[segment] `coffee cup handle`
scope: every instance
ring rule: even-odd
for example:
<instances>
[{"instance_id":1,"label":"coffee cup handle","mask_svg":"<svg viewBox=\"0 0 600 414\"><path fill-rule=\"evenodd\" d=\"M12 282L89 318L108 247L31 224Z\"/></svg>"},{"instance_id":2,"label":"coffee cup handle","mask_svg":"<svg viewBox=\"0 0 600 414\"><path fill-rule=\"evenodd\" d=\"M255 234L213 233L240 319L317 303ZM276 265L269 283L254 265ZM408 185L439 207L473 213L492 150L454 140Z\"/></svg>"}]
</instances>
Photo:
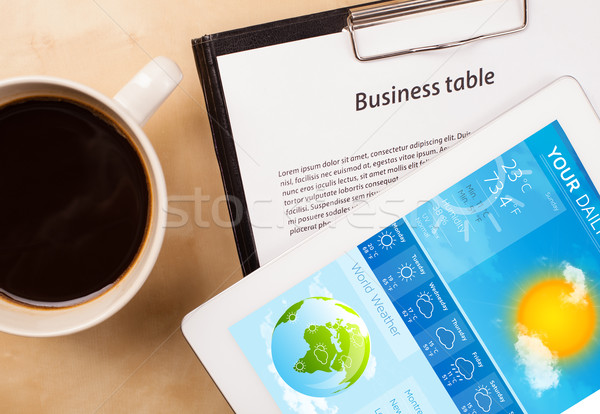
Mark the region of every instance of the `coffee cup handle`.
<instances>
[{"instance_id":1,"label":"coffee cup handle","mask_svg":"<svg viewBox=\"0 0 600 414\"><path fill-rule=\"evenodd\" d=\"M181 81L183 76L181 71L177 64L170 59L163 56L160 56L155 58L140 70L113 98L121 108L125 110L140 126L144 126L147 121Z\"/></svg>"}]
</instances>

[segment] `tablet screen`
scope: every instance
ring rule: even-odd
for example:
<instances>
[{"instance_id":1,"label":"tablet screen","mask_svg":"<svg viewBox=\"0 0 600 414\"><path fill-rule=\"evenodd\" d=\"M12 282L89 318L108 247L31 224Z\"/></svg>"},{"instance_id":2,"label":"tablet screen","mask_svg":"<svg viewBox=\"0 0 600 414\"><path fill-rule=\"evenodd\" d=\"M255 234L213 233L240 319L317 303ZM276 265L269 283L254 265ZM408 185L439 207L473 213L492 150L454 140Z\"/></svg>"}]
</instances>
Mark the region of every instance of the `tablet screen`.
<instances>
[{"instance_id":1,"label":"tablet screen","mask_svg":"<svg viewBox=\"0 0 600 414\"><path fill-rule=\"evenodd\" d=\"M559 123L555 121L380 232L229 328L231 333L283 413L482 413L561 412L600 389L600 363L596 310L600 300L598 285L600 265L600 198Z\"/></svg>"}]
</instances>

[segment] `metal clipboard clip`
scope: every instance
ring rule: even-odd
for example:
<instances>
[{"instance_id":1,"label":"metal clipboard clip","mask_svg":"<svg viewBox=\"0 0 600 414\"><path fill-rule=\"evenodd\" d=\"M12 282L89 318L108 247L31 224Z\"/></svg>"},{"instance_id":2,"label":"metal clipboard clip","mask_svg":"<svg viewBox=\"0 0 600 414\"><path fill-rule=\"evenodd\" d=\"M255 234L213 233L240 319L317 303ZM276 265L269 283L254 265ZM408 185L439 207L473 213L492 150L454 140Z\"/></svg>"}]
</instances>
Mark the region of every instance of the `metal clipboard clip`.
<instances>
[{"instance_id":1,"label":"metal clipboard clip","mask_svg":"<svg viewBox=\"0 0 600 414\"><path fill-rule=\"evenodd\" d=\"M516 33L526 28L528 21L528 4L526 0L396 0L377 4L351 8L347 18L347 28L350 34L355 56L359 61L368 61L425 51L443 49L462 45L480 40ZM367 31L374 27L389 24L403 23L413 19L427 16L437 18L437 26L434 21L429 29L423 29L425 43L412 47L404 45L397 50L381 51L367 55L363 54L359 49L358 33ZM472 8L479 8L478 21L473 22L476 26L465 29L462 33L452 33L447 40L436 39L439 35L444 22L457 21L470 12ZM517 10L513 15L517 21L508 27L498 27L498 25L487 24L502 8L506 9L509 2L508 7ZM412 29L418 27L412 22ZM408 36L399 36L405 40ZM487 30L487 26L492 26Z\"/></svg>"}]
</instances>

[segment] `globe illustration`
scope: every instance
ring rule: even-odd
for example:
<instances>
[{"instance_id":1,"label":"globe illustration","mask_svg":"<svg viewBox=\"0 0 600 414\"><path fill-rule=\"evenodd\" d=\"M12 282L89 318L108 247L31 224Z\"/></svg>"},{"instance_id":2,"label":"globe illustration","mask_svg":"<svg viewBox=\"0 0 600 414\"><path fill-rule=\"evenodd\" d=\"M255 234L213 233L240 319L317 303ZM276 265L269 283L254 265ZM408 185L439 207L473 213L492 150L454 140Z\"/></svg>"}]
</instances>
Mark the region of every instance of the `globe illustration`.
<instances>
[{"instance_id":1,"label":"globe illustration","mask_svg":"<svg viewBox=\"0 0 600 414\"><path fill-rule=\"evenodd\" d=\"M370 354L370 340L367 328L360 316L351 307L334 299L322 297L312 297L296 303L287 309L275 326L272 337L272 357L277 371L281 377L290 387L299 392L313 397L325 397L334 395L347 389L358 380L366 368Z\"/></svg>"}]
</instances>

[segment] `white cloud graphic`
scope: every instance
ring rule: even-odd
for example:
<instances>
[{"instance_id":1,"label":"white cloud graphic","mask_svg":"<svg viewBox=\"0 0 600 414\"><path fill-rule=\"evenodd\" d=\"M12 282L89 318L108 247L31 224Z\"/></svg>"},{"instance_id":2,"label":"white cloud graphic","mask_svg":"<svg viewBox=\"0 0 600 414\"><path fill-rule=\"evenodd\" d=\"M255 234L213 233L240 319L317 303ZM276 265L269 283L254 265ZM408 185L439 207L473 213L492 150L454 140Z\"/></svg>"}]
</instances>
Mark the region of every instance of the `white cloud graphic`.
<instances>
[{"instance_id":1,"label":"white cloud graphic","mask_svg":"<svg viewBox=\"0 0 600 414\"><path fill-rule=\"evenodd\" d=\"M333 294L320 282L321 272L320 272L313 278L314 282L309 285L309 293L311 297L324 297L333 298Z\"/></svg>"},{"instance_id":2,"label":"white cloud graphic","mask_svg":"<svg viewBox=\"0 0 600 414\"><path fill-rule=\"evenodd\" d=\"M265 340L266 347L268 356L269 354L269 359L272 359L271 346L271 340L274 327L274 324L271 319L272 317L272 313L271 311L265 316L265 320L260 324L259 328L261 337Z\"/></svg>"},{"instance_id":3,"label":"white cloud graphic","mask_svg":"<svg viewBox=\"0 0 600 414\"><path fill-rule=\"evenodd\" d=\"M565 295L563 299L565 302L575 304L587 304L586 298L587 292L586 282L586 277L582 270L575 267L565 262L564 264L565 268L563 272L566 282L570 284L573 288L573 290L569 295Z\"/></svg>"},{"instance_id":4,"label":"white cloud graphic","mask_svg":"<svg viewBox=\"0 0 600 414\"><path fill-rule=\"evenodd\" d=\"M335 414L339 411L337 407L330 408L324 398L317 398L308 396L297 392L290 387L277 375L278 379L277 378L278 383L284 391L283 398L291 410L300 414Z\"/></svg>"},{"instance_id":5,"label":"white cloud graphic","mask_svg":"<svg viewBox=\"0 0 600 414\"><path fill-rule=\"evenodd\" d=\"M517 353L517 364L524 366L525 377L531 387L536 393L538 398L547 390L559 386L560 371L557 366L558 359L543 343L539 338L533 335L527 335L523 326L519 330L518 339L514 346Z\"/></svg>"},{"instance_id":6,"label":"white cloud graphic","mask_svg":"<svg viewBox=\"0 0 600 414\"><path fill-rule=\"evenodd\" d=\"M374 355L371 355L368 363L363 374L363 377L368 380L372 379L375 376L377 363L376 359Z\"/></svg>"}]
</instances>

